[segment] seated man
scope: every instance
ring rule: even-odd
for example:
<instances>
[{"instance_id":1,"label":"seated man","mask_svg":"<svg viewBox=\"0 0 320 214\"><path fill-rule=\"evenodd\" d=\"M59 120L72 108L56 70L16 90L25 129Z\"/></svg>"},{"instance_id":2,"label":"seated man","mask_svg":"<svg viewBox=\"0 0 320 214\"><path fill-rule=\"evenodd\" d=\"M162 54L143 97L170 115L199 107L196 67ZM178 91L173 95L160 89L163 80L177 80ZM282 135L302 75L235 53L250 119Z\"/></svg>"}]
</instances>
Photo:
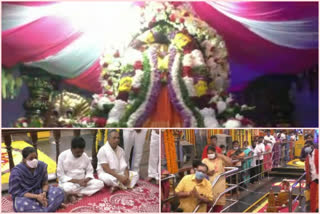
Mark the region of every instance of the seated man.
<instances>
[{"instance_id":1,"label":"seated man","mask_svg":"<svg viewBox=\"0 0 320 214\"><path fill-rule=\"evenodd\" d=\"M94 179L93 174L93 168L91 162L86 153L84 153L85 143L84 139L81 137L73 137L71 144L71 148L65 151L60 154L58 159L57 174L59 181L59 186L68 194L68 198L72 203L76 200L78 196L86 195L90 196L100 190L104 187L104 183L98 179Z\"/></svg>"},{"instance_id":2,"label":"seated man","mask_svg":"<svg viewBox=\"0 0 320 214\"><path fill-rule=\"evenodd\" d=\"M180 203L179 208L183 210L183 212L193 212L196 207L199 203L200 207L197 212L207 212L207 203L211 203L213 199L213 194L211 184L207 179L205 179L208 168L205 164L202 163L198 165L196 173L184 176L177 186L175 190L176 195L180 198Z\"/></svg>"},{"instance_id":3,"label":"seated man","mask_svg":"<svg viewBox=\"0 0 320 214\"><path fill-rule=\"evenodd\" d=\"M120 188L122 189L133 188L137 182L139 178L138 173L133 171L129 171L125 158L124 150L118 146L120 140L119 133L115 130L108 130L108 140L106 144L100 148L97 156L98 160L98 165L97 170L99 179L103 181L106 185L111 187L110 192L112 193Z\"/></svg>"}]
</instances>

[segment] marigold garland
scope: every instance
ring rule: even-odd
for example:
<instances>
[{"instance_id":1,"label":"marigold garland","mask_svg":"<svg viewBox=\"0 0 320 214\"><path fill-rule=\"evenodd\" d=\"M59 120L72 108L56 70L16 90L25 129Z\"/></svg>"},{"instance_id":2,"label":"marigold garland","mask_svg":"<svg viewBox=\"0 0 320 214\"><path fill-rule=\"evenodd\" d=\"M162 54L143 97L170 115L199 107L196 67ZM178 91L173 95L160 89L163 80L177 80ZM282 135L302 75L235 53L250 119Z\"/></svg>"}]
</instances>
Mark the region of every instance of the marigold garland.
<instances>
[{"instance_id":1,"label":"marigold garland","mask_svg":"<svg viewBox=\"0 0 320 214\"><path fill-rule=\"evenodd\" d=\"M167 168L170 173L174 174L178 172L178 168L176 150L174 138L173 131L171 130L165 130L163 133L165 148L166 157L167 163Z\"/></svg>"}]
</instances>

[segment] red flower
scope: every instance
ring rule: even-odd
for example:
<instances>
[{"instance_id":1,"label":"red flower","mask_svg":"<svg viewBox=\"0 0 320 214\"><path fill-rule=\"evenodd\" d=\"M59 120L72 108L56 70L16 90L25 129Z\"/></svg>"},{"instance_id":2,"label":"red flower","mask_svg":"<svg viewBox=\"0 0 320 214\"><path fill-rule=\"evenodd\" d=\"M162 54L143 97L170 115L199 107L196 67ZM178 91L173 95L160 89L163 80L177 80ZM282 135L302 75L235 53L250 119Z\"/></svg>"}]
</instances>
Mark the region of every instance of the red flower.
<instances>
[{"instance_id":1,"label":"red flower","mask_svg":"<svg viewBox=\"0 0 320 214\"><path fill-rule=\"evenodd\" d=\"M184 18L180 18L179 22L180 20L180 23L184 23L185 19L184 21Z\"/></svg>"},{"instance_id":2,"label":"red flower","mask_svg":"<svg viewBox=\"0 0 320 214\"><path fill-rule=\"evenodd\" d=\"M243 126L251 125L254 123L252 121L246 118L244 118L240 121Z\"/></svg>"},{"instance_id":3,"label":"red flower","mask_svg":"<svg viewBox=\"0 0 320 214\"><path fill-rule=\"evenodd\" d=\"M218 108L217 110L217 105L214 101L213 103L211 103L210 107L213 108L217 113Z\"/></svg>"},{"instance_id":4,"label":"red flower","mask_svg":"<svg viewBox=\"0 0 320 214\"><path fill-rule=\"evenodd\" d=\"M183 50L184 54L188 54L192 52L190 49L185 49Z\"/></svg>"},{"instance_id":5,"label":"red flower","mask_svg":"<svg viewBox=\"0 0 320 214\"><path fill-rule=\"evenodd\" d=\"M175 22L176 20L176 18L174 14L171 14L169 18L170 21Z\"/></svg>"},{"instance_id":6,"label":"red flower","mask_svg":"<svg viewBox=\"0 0 320 214\"><path fill-rule=\"evenodd\" d=\"M97 127L105 127L105 126L107 122L106 118L100 117L93 117L92 120L95 124Z\"/></svg>"},{"instance_id":7,"label":"red flower","mask_svg":"<svg viewBox=\"0 0 320 214\"><path fill-rule=\"evenodd\" d=\"M134 65L134 69L137 70L139 69L142 70L143 66L141 61L136 61Z\"/></svg>"},{"instance_id":8,"label":"red flower","mask_svg":"<svg viewBox=\"0 0 320 214\"><path fill-rule=\"evenodd\" d=\"M103 79L106 80L108 79L109 75L108 74L104 74Z\"/></svg>"},{"instance_id":9,"label":"red flower","mask_svg":"<svg viewBox=\"0 0 320 214\"><path fill-rule=\"evenodd\" d=\"M141 88L132 87L132 91L137 94L139 93L140 89Z\"/></svg>"},{"instance_id":10,"label":"red flower","mask_svg":"<svg viewBox=\"0 0 320 214\"><path fill-rule=\"evenodd\" d=\"M183 74L182 75L183 77L188 76L190 77L191 75L192 70L190 66L184 66L183 69Z\"/></svg>"},{"instance_id":11,"label":"red flower","mask_svg":"<svg viewBox=\"0 0 320 214\"><path fill-rule=\"evenodd\" d=\"M114 57L116 58L120 57L120 54L118 50L114 53Z\"/></svg>"},{"instance_id":12,"label":"red flower","mask_svg":"<svg viewBox=\"0 0 320 214\"><path fill-rule=\"evenodd\" d=\"M127 101L129 97L129 93L127 92L119 92L118 97L117 95L117 99L123 100L123 101L127 102Z\"/></svg>"},{"instance_id":13,"label":"red flower","mask_svg":"<svg viewBox=\"0 0 320 214\"><path fill-rule=\"evenodd\" d=\"M187 29L185 28L183 28L181 32L184 34L188 35L189 33Z\"/></svg>"},{"instance_id":14,"label":"red flower","mask_svg":"<svg viewBox=\"0 0 320 214\"><path fill-rule=\"evenodd\" d=\"M108 90L109 91L105 91L106 94L109 95L113 95L113 92Z\"/></svg>"}]
</instances>

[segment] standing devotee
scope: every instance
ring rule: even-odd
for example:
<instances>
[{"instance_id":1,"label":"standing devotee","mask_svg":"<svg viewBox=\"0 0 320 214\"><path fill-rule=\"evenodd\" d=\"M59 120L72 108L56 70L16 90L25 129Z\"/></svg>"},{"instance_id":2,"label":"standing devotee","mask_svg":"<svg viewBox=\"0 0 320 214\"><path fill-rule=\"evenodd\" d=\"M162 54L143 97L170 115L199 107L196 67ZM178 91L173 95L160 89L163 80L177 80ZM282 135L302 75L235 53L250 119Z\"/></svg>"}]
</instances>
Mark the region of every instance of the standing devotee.
<instances>
[{"instance_id":1,"label":"standing devotee","mask_svg":"<svg viewBox=\"0 0 320 214\"><path fill-rule=\"evenodd\" d=\"M152 130L151 134L150 145L149 157L148 168L148 176L147 180L150 181L153 179L155 179L157 184L159 183L159 146L160 142L159 131L157 128L156 130Z\"/></svg>"},{"instance_id":2,"label":"standing devotee","mask_svg":"<svg viewBox=\"0 0 320 214\"><path fill-rule=\"evenodd\" d=\"M305 147L306 159L305 163L306 179L306 184L310 191L310 204L311 212L317 212L320 210L318 209L319 203L318 185L319 177L319 155L318 151L319 150L314 147L314 143L312 141L308 141L304 144L306 144L309 146Z\"/></svg>"},{"instance_id":3,"label":"standing devotee","mask_svg":"<svg viewBox=\"0 0 320 214\"><path fill-rule=\"evenodd\" d=\"M77 201L77 197L81 197L82 195L86 195L90 196L102 189L104 187L104 183L100 180L94 178L93 173L93 168L90 160L88 156L84 151L85 147L85 140L81 137L77 136L72 139L71 144L71 148L65 151L60 154L58 159L57 174L59 182L59 186L68 194L68 200L71 202Z\"/></svg>"},{"instance_id":4,"label":"standing devotee","mask_svg":"<svg viewBox=\"0 0 320 214\"><path fill-rule=\"evenodd\" d=\"M207 174L209 175L209 179L211 183L222 173L225 172L224 167L231 166L232 166L232 162L231 159L221 154L217 153L215 147L209 145L208 150L208 158L203 159L202 162L208 166L208 170ZM224 176L222 176L212 188L213 196L213 202L217 199L222 192L225 191L226 187L226 180ZM217 202L212 211L215 212L221 212L226 203L226 198L224 194Z\"/></svg>"},{"instance_id":5,"label":"standing devotee","mask_svg":"<svg viewBox=\"0 0 320 214\"><path fill-rule=\"evenodd\" d=\"M264 137L260 136L258 139L258 142L256 146L256 150L257 158L256 162L257 170L257 174L260 174L262 171L263 166L263 162L264 156L263 155L265 152L265 146L263 142L264 141Z\"/></svg>"},{"instance_id":6,"label":"standing devotee","mask_svg":"<svg viewBox=\"0 0 320 214\"><path fill-rule=\"evenodd\" d=\"M270 143L271 147L273 147L276 142L275 137L272 135L271 134L270 130L267 130L266 133L267 133L264 137L264 142L269 143Z\"/></svg>"},{"instance_id":7,"label":"standing devotee","mask_svg":"<svg viewBox=\"0 0 320 214\"><path fill-rule=\"evenodd\" d=\"M252 160L252 158L250 158L253 154L252 147L248 145L248 141L244 141L243 144L243 152L245 155L244 157L245 159L242 164L242 169L245 170L247 170L243 172L244 187L245 185L245 187L249 184L250 180L250 175L251 169L250 171Z\"/></svg>"},{"instance_id":8,"label":"standing devotee","mask_svg":"<svg viewBox=\"0 0 320 214\"><path fill-rule=\"evenodd\" d=\"M141 160L142 159L143 151L144 144L146 140L146 136L147 130L145 129L138 129L132 130L134 129L130 130L123 130L123 136L124 146L125 158L126 162L131 170L136 172L139 173ZM129 164L130 157L132 148L133 148L132 159L131 164Z\"/></svg>"},{"instance_id":9,"label":"standing devotee","mask_svg":"<svg viewBox=\"0 0 320 214\"><path fill-rule=\"evenodd\" d=\"M301 161L305 161L306 157L307 153L306 155L305 148L310 145L307 144L308 140L309 141L313 142L313 135L311 134L307 134L307 136L306 134L304 138L305 142L304 147L302 149L300 155L300 159Z\"/></svg>"},{"instance_id":10,"label":"standing devotee","mask_svg":"<svg viewBox=\"0 0 320 214\"><path fill-rule=\"evenodd\" d=\"M206 165L202 163L198 165L196 173L184 176L177 186L175 190L175 194L179 197L180 203L179 208L184 212L193 212L199 203L200 206L198 212L207 212L207 204L212 202L213 194L211 184L207 179L205 179L208 168Z\"/></svg>"},{"instance_id":11,"label":"standing devotee","mask_svg":"<svg viewBox=\"0 0 320 214\"><path fill-rule=\"evenodd\" d=\"M129 171L127 163L126 163L124 150L118 146L120 139L119 133L115 130L108 130L108 141L104 146L100 148L97 155L98 161L98 165L97 170L99 179L103 181L106 185L111 187L110 192L112 193L120 188L121 189L133 188L137 182L139 178L138 173L133 171Z\"/></svg>"},{"instance_id":12,"label":"standing devotee","mask_svg":"<svg viewBox=\"0 0 320 214\"><path fill-rule=\"evenodd\" d=\"M264 171L271 171L272 167L272 146L270 142L268 141L264 141L265 149L266 154L263 155L263 163Z\"/></svg>"},{"instance_id":13,"label":"standing devotee","mask_svg":"<svg viewBox=\"0 0 320 214\"><path fill-rule=\"evenodd\" d=\"M23 159L21 163L17 165L11 170L9 182L9 191L7 191L11 194L13 201L13 207L15 212L55 212L62 204L64 200L64 193L62 189L57 187L49 186L48 183L47 164L41 161L38 161L37 152L33 147L27 147L22 150L22 155Z\"/></svg>"},{"instance_id":14,"label":"standing devotee","mask_svg":"<svg viewBox=\"0 0 320 214\"><path fill-rule=\"evenodd\" d=\"M221 155L222 151L221 149L218 145L217 147L217 137L216 135L212 135L210 138L210 143L207 145L205 147L202 154L202 159L208 158L207 157L207 150L208 146L214 146L216 149L217 153L220 153Z\"/></svg>"},{"instance_id":15,"label":"standing devotee","mask_svg":"<svg viewBox=\"0 0 320 214\"><path fill-rule=\"evenodd\" d=\"M276 143L273 145L272 149L272 153L273 167L278 167L280 166L281 152L281 142L280 135L277 135L276 139Z\"/></svg>"},{"instance_id":16,"label":"standing devotee","mask_svg":"<svg viewBox=\"0 0 320 214\"><path fill-rule=\"evenodd\" d=\"M244 158L245 154L242 151L239 145L239 142L237 141L233 141L232 144L232 148L228 151L227 156L232 159L233 163L233 166L235 166L240 169L238 170L240 171L242 166L242 162ZM233 175L230 179L232 183L236 183L238 181L239 184L243 179L243 173L240 173L240 176ZM236 191L235 189L230 192L233 193Z\"/></svg>"}]
</instances>

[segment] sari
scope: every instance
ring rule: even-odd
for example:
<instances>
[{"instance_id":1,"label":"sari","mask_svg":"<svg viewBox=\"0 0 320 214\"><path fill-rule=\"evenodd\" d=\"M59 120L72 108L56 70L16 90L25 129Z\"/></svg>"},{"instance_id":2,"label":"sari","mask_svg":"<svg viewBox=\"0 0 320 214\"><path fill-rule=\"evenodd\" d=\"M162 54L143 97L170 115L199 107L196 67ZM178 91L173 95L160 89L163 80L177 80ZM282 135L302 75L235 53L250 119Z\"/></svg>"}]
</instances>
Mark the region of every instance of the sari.
<instances>
[{"instance_id":1,"label":"sari","mask_svg":"<svg viewBox=\"0 0 320 214\"><path fill-rule=\"evenodd\" d=\"M273 163L272 162L272 153L267 154L265 154L264 155L263 159L264 157L263 163L264 171L270 171L272 168ZM271 144L269 143L267 143L265 147L265 152L268 153L267 152L271 152L272 150Z\"/></svg>"},{"instance_id":2,"label":"sari","mask_svg":"<svg viewBox=\"0 0 320 214\"><path fill-rule=\"evenodd\" d=\"M208 171L215 171L214 175L210 176L209 177L210 183L212 183L215 179L217 177L222 173L225 172L224 167L225 167L224 163L221 158L216 158L213 160L211 160L207 158L206 158L202 160L202 163L206 164L208 168ZM219 195L226 189L226 180L224 176L222 176L212 188L213 194L213 202L218 199ZM216 205L224 206L226 203L226 196L224 195L217 201Z\"/></svg>"},{"instance_id":3,"label":"sari","mask_svg":"<svg viewBox=\"0 0 320 214\"><path fill-rule=\"evenodd\" d=\"M42 184L48 180L47 168L47 164L39 160L37 168L35 168L34 172L31 172L24 163L20 163L11 170L9 182L9 191L7 191L11 194L13 201L13 207L16 212L53 212L57 210L60 206L64 200L64 194L63 190L57 187L50 186L47 193L48 205L47 207L42 206L37 200L25 197L23 196L27 193L38 194L42 193Z\"/></svg>"},{"instance_id":4,"label":"sari","mask_svg":"<svg viewBox=\"0 0 320 214\"><path fill-rule=\"evenodd\" d=\"M247 159L245 160L244 160L242 164L242 168L243 170L247 169L247 170L243 172L243 174L244 184L248 184L250 180L250 173L249 169L251 168L252 160L253 159ZM243 151L245 155L245 157L249 157L249 153L252 152L250 148L247 148Z\"/></svg>"},{"instance_id":5,"label":"sari","mask_svg":"<svg viewBox=\"0 0 320 214\"><path fill-rule=\"evenodd\" d=\"M277 142L273 145L272 151L273 155L272 157L273 161L273 166L274 168L279 166L280 165L281 151L281 145L278 139L277 138Z\"/></svg>"}]
</instances>

